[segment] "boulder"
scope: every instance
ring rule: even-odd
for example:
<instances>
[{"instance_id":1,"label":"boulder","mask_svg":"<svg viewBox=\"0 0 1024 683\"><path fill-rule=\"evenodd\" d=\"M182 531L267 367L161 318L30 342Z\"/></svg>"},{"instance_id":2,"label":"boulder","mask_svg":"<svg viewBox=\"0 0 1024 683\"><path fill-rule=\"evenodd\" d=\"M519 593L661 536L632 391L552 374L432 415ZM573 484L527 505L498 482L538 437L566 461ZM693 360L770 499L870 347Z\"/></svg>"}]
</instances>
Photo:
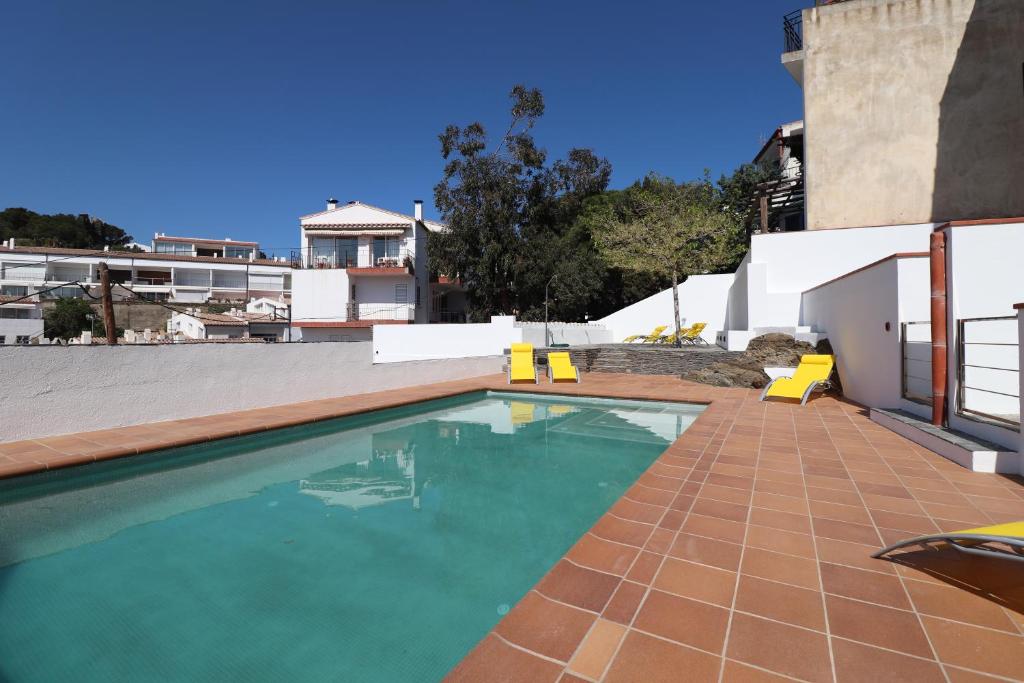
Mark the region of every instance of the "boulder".
<instances>
[{"instance_id":1,"label":"boulder","mask_svg":"<svg viewBox=\"0 0 1024 683\"><path fill-rule=\"evenodd\" d=\"M707 367L682 375L683 379L713 386L728 387L763 388L771 379L764 373L762 365L748 358L740 357L733 359L714 363Z\"/></svg>"},{"instance_id":2,"label":"boulder","mask_svg":"<svg viewBox=\"0 0 1024 683\"><path fill-rule=\"evenodd\" d=\"M753 338L749 343L743 356L759 363L761 367L797 367L802 355L816 353L816 348L807 342L799 341L790 335L779 333L770 333Z\"/></svg>"}]
</instances>

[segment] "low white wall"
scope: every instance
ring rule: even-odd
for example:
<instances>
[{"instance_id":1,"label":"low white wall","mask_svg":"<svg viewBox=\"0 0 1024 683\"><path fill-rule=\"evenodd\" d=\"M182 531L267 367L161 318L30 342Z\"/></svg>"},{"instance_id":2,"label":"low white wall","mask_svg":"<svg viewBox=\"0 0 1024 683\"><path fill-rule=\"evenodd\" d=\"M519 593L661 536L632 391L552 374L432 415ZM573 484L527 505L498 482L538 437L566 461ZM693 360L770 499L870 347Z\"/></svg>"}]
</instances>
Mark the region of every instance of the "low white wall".
<instances>
[{"instance_id":1,"label":"low white wall","mask_svg":"<svg viewBox=\"0 0 1024 683\"><path fill-rule=\"evenodd\" d=\"M346 307L350 298L349 279L345 269L297 269L292 272L292 321L313 320L346 320Z\"/></svg>"},{"instance_id":2,"label":"low white wall","mask_svg":"<svg viewBox=\"0 0 1024 683\"><path fill-rule=\"evenodd\" d=\"M372 363L372 344L365 342L325 344L243 344L165 345L0 347L0 442L192 417L413 386L502 372L504 357L498 356L376 365Z\"/></svg>"},{"instance_id":3,"label":"low white wall","mask_svg":"<svg viewBox=\"0 0 1024 683\"><path fill-rule=\"evenodd\" d=\"M11 344L15 344L17 336L39 337L43 334L44 322L41 318L30 319L0 318L0 336L4 337L4 341L0 343Z\"/></svg>"},{"instance_id":4,"label":"low white wall","mask_svg":"<svg viewBox=\"0 0 1024 683\"><path fill-rule=\"evenodd\" d=\"M898 263L894 260L887 260L873 267L804 293L802 307L803 323L827 334L837 358L837 368L845 396L870 407L885 408L899 408L901 389L898 300L896 294L899 290ZM890 330L884 329L887 322Z\"/></svg>"},{"instance_id":5,"label":"low white wall","mask_svg":"<svg viewBox=\"0 0 1024 683\"><path fill-rule=\"evenodd\" d=\"M707 326L701 336L709 343L714 344L718 330L725 329L730 290L735 278L733 274L694 275L678 286L681 324L685 327L697 322L706 322ZM595 322L610 330L614 342L620 342L628 336L639 334L649 334L655 326L665 325L672 329L674 325L674 311L671 287L625 308Z\"/></svg>"},{"instance_id":6,"label":"low white wall","mask_svg":"<svg viewBox=\"0 0 1024 683\"><path fill-rule=\"evenodd\" d=\"M514 318L510 316L494 316L490 323L410 325L379 325L374 327L373 338L373 362L383 364L429 359L467 358L502 355L511 344L523 341L523 330L514 326Z\"/></svg>"},{"instance_id":7,"label":"low white wall","mask_svg":"<svg viewBox=\"0 0 1024 683\"><path fill-rule=\"evenodd\" d=\"M588 344L602 344L613 343L614 339L611 330L599 324L565 323L548 323L548 341L545 340L545 323L529 322L522 322L515 325L522 330L522 341L532 344L536 347L544 346L549 342L553 344L568 344L572 346Z\"/></svg>"}]
</instances>

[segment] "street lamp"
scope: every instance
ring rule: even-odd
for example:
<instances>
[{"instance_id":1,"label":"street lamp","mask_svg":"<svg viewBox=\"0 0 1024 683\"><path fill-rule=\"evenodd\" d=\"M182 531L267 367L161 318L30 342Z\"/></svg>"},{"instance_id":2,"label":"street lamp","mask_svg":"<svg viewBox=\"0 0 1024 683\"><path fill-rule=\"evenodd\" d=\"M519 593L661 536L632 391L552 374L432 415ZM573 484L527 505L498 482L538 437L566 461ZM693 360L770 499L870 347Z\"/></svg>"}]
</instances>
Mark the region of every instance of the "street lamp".
<instances>
[{"instance_id":1,"label":"street lamp","mask_svg":"<svg viewBox=\"0 0 1024 683\"><path fill-rule=\"evenodd\" d=\"M90 321L91 327L91 336L95 336L95 314L86 314L87 319Z\"/></svg>"},{"instance_id":2,"label":"street lamp","mask_svg":"<svg viewBox=\"0 0 1024 683\"><path fill-rule=\"evenodd\" d=\"M547 282L545 286L545 300L544 304L545 310L545 327L544 332L545 342L545 346L550 346L548 332L548 307L549 303L548 298L548 291L550 284L554 281L558 274L553 274Z\"/></svg>"}]
</instances>

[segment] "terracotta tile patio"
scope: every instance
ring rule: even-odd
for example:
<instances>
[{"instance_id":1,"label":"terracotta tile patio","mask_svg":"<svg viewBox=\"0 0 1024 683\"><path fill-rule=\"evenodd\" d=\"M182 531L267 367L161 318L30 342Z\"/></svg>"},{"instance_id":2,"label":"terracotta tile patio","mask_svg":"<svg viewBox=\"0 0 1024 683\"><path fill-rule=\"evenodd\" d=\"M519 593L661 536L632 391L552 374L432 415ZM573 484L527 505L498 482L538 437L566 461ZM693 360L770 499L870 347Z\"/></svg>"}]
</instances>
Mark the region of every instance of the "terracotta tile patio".
<instances>
[{"instance_id":1,"label":"terracotta tile patio","mask_svg":"<svg viewBox=\"0 0 1024 683\"><path fill-rule=\"evenodd\" d=\"M911 550L882 561L869 557L881 544L933 530L950 530L1024 518L1024 487L1020 478L970 472L870 422L861 407L826 397L804 406L758 402L755 392L709 388L666 377L588 374L581 385L524 385L516 390L711 403L701 416L448 676L451 681L712 681L1018 680L1024 677L1024 571L1006 561L966 557L950 550ZM380 393L0 445L0 476L9 476L317 420L487 388L509 389L499 376Z\"/></svg>"}]
</instances>

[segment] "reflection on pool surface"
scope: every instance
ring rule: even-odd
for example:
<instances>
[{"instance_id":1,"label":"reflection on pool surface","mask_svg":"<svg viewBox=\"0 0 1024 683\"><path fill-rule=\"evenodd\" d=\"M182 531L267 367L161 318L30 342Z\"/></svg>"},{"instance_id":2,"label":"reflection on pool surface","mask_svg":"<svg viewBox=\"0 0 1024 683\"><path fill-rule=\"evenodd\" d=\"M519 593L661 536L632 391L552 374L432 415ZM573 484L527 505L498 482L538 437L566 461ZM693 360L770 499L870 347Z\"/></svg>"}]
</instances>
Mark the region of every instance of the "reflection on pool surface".
<instances>
[{"instance_id":1,"label":"reflection on pool surface","mask_svg":"<svg viewBox=\"0 0 1024 683\"><path fill-rule=\"evenodd\" d=\"M431 681L441 678L596 520L703 409L692 405L481 393L0 483L0 681L274 680Z\"/></svg>"}]
</instances>

